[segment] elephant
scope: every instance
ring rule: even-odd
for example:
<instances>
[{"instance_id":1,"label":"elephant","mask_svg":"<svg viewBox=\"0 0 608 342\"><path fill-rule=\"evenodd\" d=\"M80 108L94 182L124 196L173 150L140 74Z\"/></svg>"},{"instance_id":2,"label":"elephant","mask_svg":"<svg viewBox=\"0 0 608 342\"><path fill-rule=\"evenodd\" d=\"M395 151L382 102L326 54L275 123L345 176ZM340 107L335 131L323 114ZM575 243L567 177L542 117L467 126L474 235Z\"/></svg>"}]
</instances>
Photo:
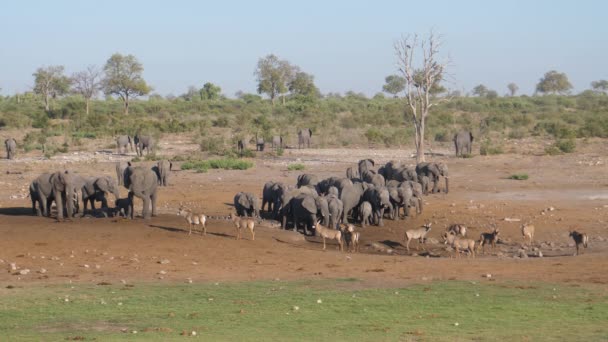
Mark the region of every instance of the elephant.
<instances>
[{"instance_id":1,"label":"elephant","mask_svg":"<svg viewBox=\"0 0 608 342\"><path fill-rule=\"evenodd\" d=\"M310 186L316 187L319 182L318 178L316 175L312 174L302 174L297 177L297 187L300 188L300 187L309 185Z\"/></svg>"},{"instance_id":2,"label":"elephant","mask_svg":"<svg viewBox=\"0 0 608 342\"><path fill-rule=\"evenodd\" d=\"M126 197L128 198L120 198L115 200L114 216L121 216L125 218L131 217L131 211L133 207L132 198Z\"/></svg>"},{"instance_id":3,"label":"elephant","mask_svg":"<svg viewBox=\"0 0 608 342\"><path fill-rule=\"evenodd\" d=\"M329 227L334 229L338 229L338 225L342 217L343 205L342 201L335 195L331 194L331 195L324 196L328 204L329 216ZM336 187L331 187L334 188Z\"/></svg>"},{"instance_id":4,"label":"elephant","mask_svg":"<svg viewBox=\"0 0 608 342\"><path fill-rule=\"evenodd\" d=\"M5 146L7 154L7 159L11 160L12 159L13 159L17 149L17 144L15 139L13 138L9 138L5 140Z\"/></svg>"},{"instance_id":5,"label":"elephant","mask_svg":"<svg viewBox=\"0 0 608 342\"><path fill-rule=\"evenodd\" d=\"M391 160L378 170L378 173L382 175L387 181L390 180L394 179L394 174L399 170L403 168L402 164L400 162L393 160Z\"/></svg>"},{"instance_id":6,"label":"elephant","mask_svg":"<svg viewBox=\"0 0 608 342\"><path fill-rule=\"evenodd\" d=\"M312 137L312 130L309 128L305 128L307 129L302 129L298 131L298 146L299 150L302 146L305 146L310 149L310 145Z\"/></svg>"},{"instance_id":7,"label":"elephant","mask_svg":"<svg viewBox=\"0 0 608 342\"><path fill-rule=\"evenodd\" d=\"M333 186L330 186L326 193L329 196L334 196L338 198L339 199L340 192L338 188L332 185Z\"/></svg>"},{"instance_id":8,"label":"elephant","mask_svg":"<svg viewBox=\"0 0 608 342\"><path fill-rule=\"evenodd\" d=\"M281 195L288 189L283 183L279 182L269 181L264 185L263 192L262 204L261 209L263 212L267 203L267 212L272 212L275 219L281 205L280 200Z\"/></svg>"},{"instance_id":9,"label":"elephant","mask_svg":"<svg viewBox=\"0 0 608 342\"><path fill-rule=\"evenodd\" d=\"M154 139L150 136L141 136L137 134L133 139L136 147L136 151L139 157L143 156L143 151L146 150L148 155L150 152L154 147Z\"/></svg>"},{"instance_id":10,"label":"elephant","mask_svg":"<svg viewBox=\"0 0 608 342\"><path fill-rule=\"evenodd\" d=\"M472 144L474 140L473 134L469 131L461 131L454 135L453 141L455 146L456 156L462 156L466 154L471 154L472 150Z\"/></svg>"},{"instance_id":11,"label":"elephant","mask_svg":"<svg viewBox=\"0 0 608 342\"><path fill-rule=\"evenodd\" d=\"M418 179L418 175L416 169L413 167L400 167L402 168L395 169L391 174L390 180L396 180L400 182L409 181L414 181ZM387 180L389 179L388 177Z\"/></svg>"},{"instance_id":12,"label":"elephant","mask_svg":"<svg viewBox=\"0 0 608 342\"><path fill-rule=\"evenodd\" d=\"M319 182L316 187L318 191L318 193L323 194L328 194L331 187L337 188L338 192L338 197L344 188L344 187L352 185L353 183L349 178L330 177Z\"/></svg>"},{"instance_id":13,"label":"elephant","mask_svg":"<svg viewBox=\"0 0 608 342\"><path fill-rule=\"evenodd\" d=\"M240 192L235 195L234 200L234 205L237 215L240 216L260 217L259 212L259 207L258 198L254 194L247 192Z\"/></svg>"},{"instance_id":14,"label":"elephant","mask_svg":"<svg viewBox=\"0 0 608 342\"><path fill-rule=\"evenodd\" d=\"M247 143L245 139L239 139L237 142L237 152L242 158L243 154L243 153L247 146Z\"/></svg>"},{"instance_id":15,"label":"elephant","mask_svg":"<svg viewBox=\"0 0 608 342\"><path fill-rule=\"evenodd\" d=\"M272 148L274 149L278 148L282 149L283 147L283 140L282 136L278 135L280 136L273 136L272 141Z\"/></svg>"},{"instance_id":16,"label":"elephant","mask_svg":"<svg viewBox=\"0 0 608 342\"><path fill-rule=\"evenodd\" d=\"M412 189L413 196L418 200L418 204L416 208L417 210L417 214L418 214L422 213L423 207L423 198L424 190L421 184L417 182L413 181L407 181L402 183L402 187L404 184Z\"/></svg>"},{"instance_id":17,"label":"elephant","mask_svg":"<svg viewBox=\"0 0 608 342\"><path fill-rule=\"evenodd\" d=\"M391 204L389 191L385 186L381 187L369 186L364 192L362 198L363 201L367 201L371 203L374 221L376 223L380 226L384 226L383 219L384 213L387 208L391 214L393 211L393 205Z\"/></svg>"},{"instance_id":18,"label":"elephant","mask_svg":"<svg viewBox=\"0 0 608 342\"><path fill-rule=\"evenodd\" d=\"M128 148L130 145L130 150L133 151L133 143L131 137L128 135L122 135L117 137L116 142L119 155L121 153L126 153L128 152Z\"/></svg>"},{"instance_id":19,"label":"elephant","mask_svg":"<svg viewBox=\"0 0 608 342\"><path fill-rule=\"evenodd\" d=\"M169 181L170 173L172 169L172 164L170 161L166 160L162 160L157 162L157 165L152 168L157 175L159 183L159 185L163 186L167 186L169 185Z\"/></svg>"},{"instance_id":20,"label":"elephant","mask_svg":"<svg viewBox=\"0 0 608 342\"><path fill-rule=\"evenodd\" d=\"M445 193L449 193L449 185L448 168L447 164L441 163L428 162L419 163L416 167L416 174L426 176L429 178L429 182L433 183L432 193L439 192L438 184L440 176L445 178Z\"/></svg>"},{"instance_id":21,"label":"elephant","mask_svg":"<svg viewBox=\"0 0 608 342\"><path fill-rule=\"evenodd\" d=\"M340 195L340 199L343 203L344 208L343 211L343 216L342 223L348 223L348 214L358 207L361 202L364 193L367 188L372 185L365 183L354 183L354 184L344 187ZM353 212L353 219L357 216Z\"/></svg>"},{"instance_id":22,"label":"elephant","mask_svg":"<svg viewBox=\"0 0 608 342\"><path fill-rule=\"evenodd\" d=\"M291 214L294 226L294 232L298 227L298 221L305 221L305 227L304 231L305 235L310 235L309 232L315 225L318 219L318 216L321 216L323 223L327 226L329 219L329 211L327 199L320 197L315 197L308 194L303 193L291 198L291 199L283 211L282 225L285 230L287 223L287 217Z\"/></svg>"},{"instance_id":23,"label":"elephant","mask_svg":"<svg viewBox=\"0 0 608 342\"><path fill-rule=\"evenodd\" d=\"M393 206L393 210L391 213L391 218L396 219L394 218L400 219L400 209L403 208L404 212L404 216L409 217L409 210L411 207L415 207L418 214L419 212L419 201L417 197L415 197L412 188L408 186L408 184L402 183L396 187L391 186L386 188L388 189L391 203Z\"/></svg>"},{"instance_id":24,"label":"elephant","mask_svg":"<svg viewBox=\"0 0 608 342\"><path fill-rule=\"evenodd\" d=\"M371 203L365 201L361 203L359 210L359 218L363 227L365 228L366 226L371 224L372 208Z\"/></svg>"},{"instance_id":25,"label":"elephant","mask_svg":"<svg viewBox=\"0 0 608 342\"><path fill-rule=\"evenodd\" d=\"M118 185L124 185L124 171L132 164L129 162L117 162L116 165L116 173L117 177Z\"/></svg>"},{"instance_id":26,"label":"elephant","mask_svg":"<svg viewBox=\"0 0 608 342\"><path fill-rule=\"evenodd\" d=\"M257 138L256 141L256 151L264 151L265 143L264 139L262 138Z\"/></svg>"},{"instance_id":27,"label":"elephant","mask_svg":"<svg viewBox=\"0 0 608 342\"><path fill-rule=\"evenodd\" d=\"M422 193L425 195L427 195L429 190L429 183L430 181L428 176L422 174L418 176L418 183L421 185L422 189Z\"/></svg>"},{"instance_id":28,"label":"elephant","mask_svg":"<svg viewBox=\"0 0 608 342\"><path fill-rule=\"evenodd\" d=\"M32 202L32 210L34 215L41 216L50 216L50 211L52 204L54 200L54 195L51 191L51 194L43 200L42 200L38 191L38 184L42 182L43 183L49 183L51 174L49 173L45 173L39 177L30 184L29 190L30 194L30 198ZM74 187L74 191L72 199L73 206L74 204L73 214L79 213L80 206L77 192L80 192L83 183L78 182ZM63 196L63 202L64 207L67 207L66 203L66 196Z\"/></svg>"},{"instance_id":29,"label":"elephant","mask_svg":"<svg viewBox=\"0 0 608 342\"><path fill-rule=\"evenodd\" d=\"M363 159L358 162L358 170L360 175L363 175L363 172L366 171L372 170L373 172L373 167L375 166L375 162L371 159Z\"/></svg>"},{"instance_id":30,"label":"elephant","mask_svg":"<svg viewBox=\"0 0 608 342\"><path fill-rule=\"evenodd\" d=\"M375 186L385 186L386 183L384 177L380 174L377 173L372 170L366 170L368 171L364 171L361 175L363 181L374 185Z\"/></svg>"},{"instance_id":31,"label":"elephant","mask_svg":"<svg viewBox=\"0 0 608 342\"><path fill-rule=\"evenodd\" d=\"M356 180L360 180L360 176L361 177L359 173L358 168L350 167L348 167L346 171L346 177L349 179L353 181Z\"/></svg>"},{"instance_id":32,"label":"elephant","mask_svg":"<svg viewBox=\"0 0 608 342\"><path fill-rule=\"evenodd\" d=\"M149 219L153 216L156 216L156 207L158 183L158 178L156 173L151 169L140 166L129 166L124 172L124 187L129 190L129 198L132 204L134 195L143 201L143 215L144 219ZM131 220L134 218L133 204L130 205Z\"/></svg>"},{"instance_id":33,"label":"elephant","mask_svg":"<svg viewBox=\"0 0 608 342\"><path fill-rule=\"evenodd\" d=\"M83 205L83 214L87 209L87 205L90 201L91 210L95 211L95 207L94 202L97 201L102 203L101 208L108 208L106 195L109 193L113 194L116 200L120 198L119 188L116 180L109 176L102 176L100 177L89 177L84 180L84 184L81 188Z\"/></svg>"},{"instance_id":34,"label":"elephant","mask_svg":"<svg viewBox=\"0 0 608 342\"><path fill-rule=\"evenodd\" d=\"M57 208L57 221L63 220L64 216L64 202L67 210L67 216L71 217L74 213L75 206L73 201L75 192L74 175L71 171L66 170L64 171L58 171L54 173L45 173L36 178L30 187L30 192L34 191L36 200L39 204L39 209L43 212L45 216L50 216L50 204L52 200L55 200ZM33 197L32 201L34 206L35 202Z\"/></svg>"}]
</instances>

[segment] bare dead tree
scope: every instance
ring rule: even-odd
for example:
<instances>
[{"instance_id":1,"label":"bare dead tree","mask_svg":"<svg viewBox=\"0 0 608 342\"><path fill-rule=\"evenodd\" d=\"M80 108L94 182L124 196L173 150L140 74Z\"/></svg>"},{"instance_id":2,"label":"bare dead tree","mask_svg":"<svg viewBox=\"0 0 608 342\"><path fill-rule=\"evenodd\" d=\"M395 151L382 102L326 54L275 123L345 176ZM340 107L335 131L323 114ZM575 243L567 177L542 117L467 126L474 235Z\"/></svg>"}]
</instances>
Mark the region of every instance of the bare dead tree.
<instances>
[{"instance_id":1,"label":"bare dead tree","mask_svg":"<svg viewBox=\"0 0 608 342\"><path fill-rule=\"evenodd\" d=\"M73 87L72 92L82 95L85 100L86 108L86 114L89 115L90 105L90 101L101 89L101 80L102 72L95 66L88 66L86 70L74 73L71 78L72 79Z\"/></svg>"},{"instance_id":2,"label":"bare dead tree","mask_svg":"<svg viewBox=\"0 0 608 342\"><path fill-rule=\"evenodd\" d=\"M418 35L405 36L395 42L394 49L398 61L397 65L399 73L405 78L406 82L404 100L406 104L404 111L405 119L413 122L415 130L415 136L416 158L418 163L425 161L424 146L425 123L430 109L440 102L448 100L448 98L439 98L434 95L444 74L448 61L438 62L438 54L441 47L441 37L436 35L431 31L427 39L419 39ZM422 54L422 60L418 61L417 51Z\"/></svg>"}]
</instances>

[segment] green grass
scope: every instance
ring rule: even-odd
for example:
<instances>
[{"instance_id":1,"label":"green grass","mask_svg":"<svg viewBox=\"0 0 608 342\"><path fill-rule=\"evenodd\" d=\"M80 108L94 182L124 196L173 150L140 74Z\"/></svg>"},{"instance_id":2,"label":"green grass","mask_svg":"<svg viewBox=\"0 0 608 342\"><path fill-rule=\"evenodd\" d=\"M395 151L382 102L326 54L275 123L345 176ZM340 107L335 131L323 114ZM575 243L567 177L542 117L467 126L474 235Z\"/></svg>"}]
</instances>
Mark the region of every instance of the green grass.
<instances>
[{"instance_id":1,"label":"green grass","mask_svg":"<svg viewBox=\"0 0 608 342\"><path fill-rule=\"evenodd\" d=\"M145 284L128 287L120 285L100 286L91 285L45 286L5 289L0 292L0 335L10 341L35 340L63 340L80 336L87 340L119 341L123 340L162 341L183 339L182 331L196 331L198 339L218 341L256 341L261 340L296 341L379 341L413 340L450 341L489 340L598 341L608 339L608 298L603 287L588 285L563 285L444 281L395 289L374 289L352 290L359 287L356 279L284 282L260 282L225 284Z\"/></svg>"},{"instance_id":2,"label":"green grass","mask_svg":"<svg viewBox=\"0 0 608 342\"><path fill-rule=\"evenodd\" d=\"M296 163L288 165L288 170L291 171L297 171L304 170L306 166L300 163Z\"/></svg>"},{"instance_id":3,"label":"green grass","mask_svg":"<svg viewBox=\"0 0 608 342\"><path fill-rule=\"evenodd\" d=\"M513 175L509 176L509 179L518 180L527 180L529 178L528 174L524 173L520 173L522 174L511 174Z\"/></svg>"},{"instance_id":4,"label":"green grass","mask_svg":"<svg viewBox=\"0 0 608 342\"><path fill-rule=\"evenodd\" d=\"M216 169L239 170L245 170L253 167L253 163L249 161L241 160L230 158L226 158L224 159L216 159L204 160L188 161L184 162L181 166L181 170L195 170L198 172L207 172L208 169Z\"/></svg>"}]
</instances>

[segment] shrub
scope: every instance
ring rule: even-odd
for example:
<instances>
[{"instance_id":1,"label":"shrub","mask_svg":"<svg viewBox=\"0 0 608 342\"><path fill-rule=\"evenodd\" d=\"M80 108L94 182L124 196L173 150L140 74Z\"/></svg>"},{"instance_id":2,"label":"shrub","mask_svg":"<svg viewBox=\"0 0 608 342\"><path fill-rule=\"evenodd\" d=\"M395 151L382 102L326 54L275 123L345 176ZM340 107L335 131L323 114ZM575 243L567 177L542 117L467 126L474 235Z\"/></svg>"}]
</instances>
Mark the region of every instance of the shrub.
<instances>
[{"instance_id":1,"label":"shrub","mask_svg":"<svg viewBox=\"0 0 608 342\"><path fill-rule=\"evenodd\" d=\"M576 147L576 142L572 139L561 139L563 140L558 140L556 143L557 148L561 151L565 153L569 153L574 152L574 151Z\"/></svg>"},{"instance_id":2,"label":"shrub","mask_svg":"<svg viewBox=\"0 0 608 342\"><path fill-rule=\"evenodd\" d=\"M200 160L194 161L190 161L184 162L181 166L181 170L195 170L198 172L205 172L209 169L215 169L238 170L245 170L253 167L253 163L249 161L240 160L231 158L225 158L223 159Z\"/></svg>"},{"instance_id":3,"label":"shrub","mask_svg":"<svg viewBox=\"0 0 608 342\"><path fill-rule=\"evenodd\" d=\"M276 149L276 155L278 156L282 156L284 153L284 149L280 147Z\"/></svg>"},{"instance_id":4,"label":"shrub","mask_svg":"<svg viewBox=\"0 0 608 342\"><path fill-rule=\"evenodd\" d=\"M513 175L509 176L509 179L518 180L527 180L529 178L528 174L524 173L520 173L522 174L511 174Z\"/></svg>"},{"instance_id":5,"label":"shrub","mask_svg":"<svg viewBox=\"0 0 608 342\"><path fill-rule=\"evenodd\" d=\"M501 146L493 145L491 141L487 138L480 146L480 154L483 155L496 155L504 153L504 152Z\"/></svg>"},{"instance_id":6,"label":"shrub","mask_svg":"<svg viewBox=\"0 0 608 342\"><path fill-rule=\"evenodd\" d=\"M300 163L294 163L296 164L291 164L288 166L288 170L291 171L297 171L304 170L306 166Z\"/></svg>"}]
</instances>

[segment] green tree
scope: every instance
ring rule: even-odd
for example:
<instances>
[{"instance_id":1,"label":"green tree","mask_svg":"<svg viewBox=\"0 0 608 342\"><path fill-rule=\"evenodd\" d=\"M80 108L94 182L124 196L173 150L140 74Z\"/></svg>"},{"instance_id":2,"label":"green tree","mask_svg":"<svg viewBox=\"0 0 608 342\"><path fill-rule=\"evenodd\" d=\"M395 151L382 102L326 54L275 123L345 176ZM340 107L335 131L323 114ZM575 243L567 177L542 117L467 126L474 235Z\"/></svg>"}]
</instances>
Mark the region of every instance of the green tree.
<instances>
[{"instance_id":1,"label":"green tree","mask_svg":"<svg viewBox=\"0 0 608 342\"><path fill-rule=\"evenodd\" d=\"M397 75L390 75L385 78L385 85L383 85L382 90L387 93L392 94L394 98L398 98L397 94L403 91L404 91L406 83L406 79L401 76Z\"/></svg>"},{"instance_id":2,"label":"green tree","mask_svg":"<svg viewBox=\"0 0 608 342\"><path fill-rule=\"evenodd\" d=\"M607 93L608 93L608 81L606 80L597 80L599 81L595 81L591 82L591 85L594 90L598 92Z\"/></svg>"},{"instance_id":3,"label":"green tree","mask_svg":"<svg viewBox=\"0 0 608 342\"><path fill-rule=\"evenodd\" d=\"M68 77L64 75L64 66L49 66L38 68L37 70L33 75L35 79L34 92L43 96L46 113L50 112L50 100L60 96L68 92L71 81Z\"/></svg>"},{"instance_id":4,"label":"green tree","mask_svg":"<svg viewBox=\"0 0 608 342\"><path fill-rule=\"evenodd\" d=\"M482 97L486 96L488 92L488 88L485 86L481 84L480 84L473 88L472 93L474 95L478 95L476 96Z\"/></svg>"},{"instance_id":5,"label":"green tree","mask_svg":"<svg viewBox=\"0 0 608 342\"><path fill-rule=\"evenodd\" d=\"M119 97L124 103L124 113L128 115L129 109L129 100L138 96L142 96L148 94L152 88L148 86L142 76L143 70L142 64L132 55L125 56L115 52L107 61L104 67L105 77L103 84L104 91L106 95L114 95Z\"/></svg>"},{"instance_id":6,"label":"green tree","mask_svg":"<svg viewBox=\"0 0 608 342\"><path fill-rule=\"evenodd\" d=\"M498 93L494 90L488 90L485 96L486 98L490 99L494 99L498 97Z\"/></svg>"},{"instance_id":7,"label":"green tree","mask_svg":"<svg viewBox=\"0 0 608 342\"><path fill-rule=\"evenodd\" d=\"M260 95L264 93L269 96L274 106L277 97L287 93L289 83L293 77L293 67L285 60L281 60L273 54L267 56L259 59L256 69L254 74L258 83L257 91ZM285 100L283 96L283 102Z\"/></svg>"},{"instance_id":8,"label":"green tree","mask_svg":"<svg viewBox=\"0 0 608 342\"><path fill-rule=\"evenodd\" d=\"M515 96L516 92L520 89L519 88L515 83L509 83L507 86L508 90L509 88L510 95L511 97Z\"/></svg>"},{"instance_id":9,"label":"green tree","mask_svg":"<svg viewBox=\"0 0 608 342\"><path fill-rule=\"evenodd\" d=\"M557 94L555 93L563 94L568 92L572 87L565 73L560 73L554 70L553 70L546 73L540 80L536 87L536 91L540 93L546 93Z\"/></svg>"},{"instance_id":10,"label":"green tree","mask_svg":"<svg viewBox=\"0 0 608 342\"><path fill-rule=\"evenodd\" d=\"M294 77L290 82L288 87L290 92L294 95L299 96L304 96L312 99L316 99L320 97L320 92L314 83L314 76L302 71L296 71Z\"/></svg>"},{"instance_id":11,"label":"green tree","mask_svg":"<svg viewBox=\"0 0 608 342\"><path fill-rule=\"evenodd\" d=\"M101 71L97 67L93 66L88 66L87 70L74 73L71 78L73 85L72 91L77 94L81 95L85 99L86 113L88 116L90 109L90 100L97 95L101 88Z\"/></svg>"},{"instance_id":12,"label":"green tree","mask_svg":"<svg viewBox=\"0 0 608 342\"><path fill-rule=\"evenodd\" d=\"M180 96L180 97L187 101L192 101L196 99L200 98L200 90L196 87L191 85L192 86L189 86L187 92L181 95Z\"/></svg>"},{"instance_id":13,"label":"green tree","mask_svg":"<svg viewBox=\"0 0 608 342\"><path fill-rule=\"evenodd\" d=\"M213 84L213 83L208 82L203 85L203 86L204 87L199 90L201 100L216 100L221 98L221 88L218 86Z\"/></svg>"}]
</instances>

